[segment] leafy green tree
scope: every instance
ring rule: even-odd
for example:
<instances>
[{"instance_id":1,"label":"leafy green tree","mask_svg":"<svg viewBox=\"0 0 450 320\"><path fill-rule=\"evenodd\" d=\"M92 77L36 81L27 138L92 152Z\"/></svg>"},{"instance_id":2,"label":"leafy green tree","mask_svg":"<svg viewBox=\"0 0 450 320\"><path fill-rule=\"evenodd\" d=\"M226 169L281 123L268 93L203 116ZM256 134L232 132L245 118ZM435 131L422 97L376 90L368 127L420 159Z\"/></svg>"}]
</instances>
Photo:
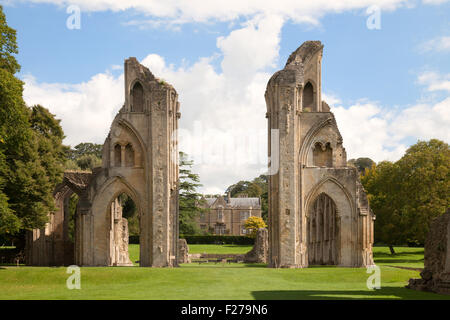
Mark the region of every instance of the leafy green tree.
<instances>
[{"instance_id":1,"label":"leafy green tree","mask_svg":"<svg viewBox=\"0 0 450 320\"><path fill-rule=\"evenodd\" d=\"M398 168L396 164L388 161L384 161L368 170L365 175L361 177L361 181L368 194L369 203L376 216L374 228L374 238L375 242L381 242L388 245L392 254L395 254L394 245L399 244L404 244L406 240L404 233L404 220L398 208L400 205L397 192L399 183L397 175Z\"/></svg>"},{"instance_id":2,"label":"leafy green tree","mask_svg":"<svg viewBox=\"0 0 450 320\"><path fill-rule=\"evenodd\" d=\"M42 228L48 220L47 213L54 210L53 191L54 186L58 183L62 173L60 160L65 156L61 144L63 136L59 123L47 110L38 106L28 108L23 99L23 82L18 79L14 75L20 68L14 56L18 52L16 42L15 31L7 26L2 6L0 6L0 127L0 233L16 235L20 238L23 246L23 231L35 228Z\"/></svg>"},{"instance_id":3,"label":"leafy green tree","mask_svg":"<svg viewBox=\"0 0 450 320\"><path fill-rule=\"evenodd\" d=\"M103 145L99 144L92 143L86 142L88 143L81 143L77 145L72 149L69 150L68 154L68 158L72 160L76 160L81 158L83 156L90 155L94 155L96 158L101 159L102 157L102 151Z\"/></svg>"},{"instance_id":4,"label":"leafy green tree","mask_svg":"<svg viewBox=\"0 0 450 320\"><path fill-rule=\"evenodd\" d=\"M81 171L91 170L102 165L102 145L98 144L90 143L80 143L72 149L67 149L67 156L68 158L65 164L65 169L68 170L83 170Z\"/></svg>"},{"instance_id":5,"label":"leafy green tree","mask_svg":"<svg viewBox=\"0 0 450 320\"><path fill-rule=\"evenodd\" d=\"M200 193L197 192L197 188L201 186L199 175L192 172L193 161L188 159L188 155L182 152L179 152L179 192L179 230L180 234L195 234L200 232L194 220L202 213L206 212L208 210L203 208L204 202Z\"/></svg>"},{"instance_id":6,"label":"leafy green tree","mask_svg":"<svg viewBox=\"0 0 450 320\"><path fill-rule=\"evenodd\" d=\"M431 222L435 218L445 213L450 206L450 148L448 144L435 138L428 141L419 141L408 149L403 157L397 162L399 170L398 179L401 183L399 190L400 194L402 211L405 216L407 228L405 228L405 234L408 241L423 244Z\"/></svg>"},{"instance_id":7,"label":"leafy green tree","mask_svg":"<svg viewBox=\"0 0 450 320\"><path fill-rule=\"evenodd\" d=\"M372 159L368 158L359 158L355 159L351 159L347 161L347 163L349 166L353 166L357 168L358 172L362 175L364 175L366 171L367 170L371 169L374 164L375 166L375 162Z\"/></svg>"},{"instance_id":8,"label":"leafy green tree","mask_svg":"<svg viewBox=\"0 0 450 320\"><path fill-rule=\"evenodd\" d=\"M420 141L408 149L403 157L395 163L387 162L382 162L368 170L361 180L368 193L370 204L376 215L375 226L375 241L380 241L389 245L393 254L393 245L409 243L423 244L431 222L434 218L444 213L450 205L450 152L449 145L436 139L428 141Z\"/></svg>"},{"instance_id":9,"label":"leafy green tree","mask_svg":"<svg viewBox=\"0 0 450 320\"><path fill-rule=\"evenodd\" d=\"M120 195L119 200L122 206L122 217L127 219L128 221L128 231L130 236L138 236L140 235L140 231L139 218L138 211L134 202L131 197L130 198L126 193Z\"/></svg>"},{"instance_id":10,"label":"leafy green tree","mask_svg":"<svg viewBox=\"0 0 450 320\"><path fill-rule=\"evenodd\" d=\"M3 6L0 5L0 68L11 74L15 74L16 72L20 71L20 66L17 61L14 55L18 53L18 49L16 37L16 31L8 26L6 21L6 17L3 11Z\"/></svg>"},{"instance_id":11,"label":"leafy green tree","mask_svg":"<svg viewBox=\"0 0 450 320\"><path fill-rule=\"evenodd\" d=\"M261 197L261 204L262 216L265 221L267 221L268 213L268 177L265 175L260 175L259 177L255 178L251 181L240 181L236 184L229 186L226 190L226 194L230 193L231 197L247 196L250 197Z\"/></svg>"}]
</instances>

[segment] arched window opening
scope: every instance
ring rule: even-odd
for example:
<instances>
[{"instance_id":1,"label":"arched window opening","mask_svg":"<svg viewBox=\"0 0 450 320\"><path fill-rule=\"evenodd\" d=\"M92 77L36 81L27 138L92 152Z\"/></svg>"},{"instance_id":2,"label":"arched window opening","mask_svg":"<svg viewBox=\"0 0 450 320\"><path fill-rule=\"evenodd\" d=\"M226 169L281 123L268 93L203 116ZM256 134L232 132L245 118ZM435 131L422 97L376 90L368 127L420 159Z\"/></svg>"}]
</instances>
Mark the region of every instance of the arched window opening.
<instances>
[{"instance_id":1,"label":"arched window opening","mask_svg":"<svg viewBox=\"0 0 450 320\"><path fill-rule=\"evenodd\" d=\"M120 144L116 144L114 148L114 166L119 167L122 165L121 152L121 146Z\"/></svg>"},{"instance_id":2,"label":"arched window opening","mask_svg":"<svg viewBox=\"0 0 450 320\"><path fill-rule=\"evenodd\" d=\"M309 211L307 226L308 260L311 265L317 264L322 265L334 265L338 264L339 232L339 219L337 215L336 206L334 202L329 196L322 192L311 205Z\"/></svg>"},{"instance_id":3,"label":"arched window opening","mask_svg":"<svg viewBox=\"0 0 450 320\"><path fill-rule=\"evenodd\" d=\"M125 150L125 166L129 167L133 167L134 165L134 152L133 148L131 144L127 144Z\"/></svg>"},{"instance_id":4,"label":"arched window opening","mask_svg":"<svg viewBox=\"0 0 450 320\"><path fill-rule=\"evenodd\" d=\"M111 247L110 257L112 265L121 266L134 265L138 264L139 258L139 242L140 228L139 213L136 205L132 198L125 193L123 193L111 201L110 208L110 249Z\"/></svg>"},{"instance_id":5,"label":"arched window opening","mask_svg":"<svg viewBox=\"0 0 450 320\"><path fill-rule=\"evenodd\" d=\"M313 162L314 166L323 167L332 167L332 149L329 142L324 145L319 142L317 142L314 147L313 152Z\"/></svg>"},{"instance_id":6,"label":"arched window opening","mask_svg":"<svg viewBox=\"0 0 450 320\"><path fill-rule=\"evenodd\" d=\"M131 94L131 111L134 112L143 112L144 108L144 93L142 85L138 82L137 81L133 87Z\"/></svg>"},{"instance_id":7,"label":"arched window opening","mask_svg":"<svg viewBox=\"0 0 450 320\"><path fill-rule=\"evenodd\" d=\"M303 106L302 110L305 111L312 112L310 111L315 111L314 108L314 92L312 84L309 81L304 88L303 93Z\"/></svg>"}]
</instances>

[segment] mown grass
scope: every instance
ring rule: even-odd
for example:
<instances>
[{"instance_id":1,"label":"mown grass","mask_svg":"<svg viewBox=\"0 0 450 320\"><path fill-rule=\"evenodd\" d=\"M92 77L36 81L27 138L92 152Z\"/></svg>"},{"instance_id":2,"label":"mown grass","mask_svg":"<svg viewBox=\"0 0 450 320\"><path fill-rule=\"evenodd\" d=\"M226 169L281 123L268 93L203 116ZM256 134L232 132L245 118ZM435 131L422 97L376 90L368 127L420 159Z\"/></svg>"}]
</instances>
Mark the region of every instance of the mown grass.
<instances>
[{"instance_id":1,"label":"mown grass","mask_svg":"<svg viewBox=\"0 0 450 320\"><path fill-rule=\"evenodd\" d=\"M423 248L395 248L398 254L392 257L386 256L389 248L375 248L375 259L381 270L381 290L369 290L366 285L369 275L364 268L313 267L302 269L272 269L260 264L185 264L178 268L99 267L81 267L81 290L67 290L66 285L66 268L26 267L0 267L0 299L396 299L450 299L450 296L415 291L404 288L409 278L419 278L419 272L415 270L408 270L397 268L398 266L415 268L423 264ZM219 246L218 248L206 247L216 252L231 249ZM138 252L138 246L130 246L130 256ZM206 249L191 247L191 251ZM245 248L232 248L238 251Z\"/></svg>"}]
</instances>

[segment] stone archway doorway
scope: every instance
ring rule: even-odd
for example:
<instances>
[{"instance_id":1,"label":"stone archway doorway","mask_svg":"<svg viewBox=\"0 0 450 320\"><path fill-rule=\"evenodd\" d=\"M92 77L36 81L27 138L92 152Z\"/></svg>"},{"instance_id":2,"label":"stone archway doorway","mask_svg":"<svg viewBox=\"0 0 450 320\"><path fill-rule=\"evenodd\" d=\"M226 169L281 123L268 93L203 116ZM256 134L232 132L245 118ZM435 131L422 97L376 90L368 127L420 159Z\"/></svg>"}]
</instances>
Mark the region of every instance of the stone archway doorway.
<instances>
[{"instance_id":1,"label":"stone archway doorway","mask_svg":"<svg viewBox=\"0 0 450 320\"><path fill-rule=\"evenodd\" d=\"M339 256L340 220L337 214L336 205L332 199L326 193L321 193L311 205L308 212L307 227L308 259L309 265L338 265Z\"/></svg>"}]
</instances>

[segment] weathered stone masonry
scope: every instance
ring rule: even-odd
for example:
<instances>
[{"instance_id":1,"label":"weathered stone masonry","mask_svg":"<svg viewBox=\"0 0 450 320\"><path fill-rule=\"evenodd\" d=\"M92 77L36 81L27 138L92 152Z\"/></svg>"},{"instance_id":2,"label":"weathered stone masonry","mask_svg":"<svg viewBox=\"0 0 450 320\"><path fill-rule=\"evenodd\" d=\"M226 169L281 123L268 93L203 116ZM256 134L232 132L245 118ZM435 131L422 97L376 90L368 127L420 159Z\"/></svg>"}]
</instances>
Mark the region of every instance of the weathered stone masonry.
<instances>
[{"instance_id":1,"label":"weathered stone masonry","mask_svg":"<svg viewBox=\"0 0 450 320\"><path fill-rule=\"evenodd\" d=\"M345 149L334 116L325 102L321 100L321 65L323 46L319 41L307 41L290 55L284 69L275 73L268 82L265 95L267 107L269 153L273 174L269 176L269 267L306 267L310 264L328 264L351 267L359 267L372 265L373 224L374 216L370 208L356 169L347 166Z\"/></svg>"},{"instance_id":2,"label":"weathered stone masonry","mask_svg":"<svg viewBox=\"0 0 450 320\"><path fill-rule=\"evenodd\" d=\"M140 266L168 267L177 265L178 237L178 149L176 135L180 114L179 109L178 94L172 86L158 79L133 57L125 61L125 103L114 119L103 147L102 167L93 169L93 173L67 172L62 184L56 188L55 194L58 210L50 214L50 220L45 229L32 231L27 238L27 263L31 265L65 265L74 263L81 266L97 266L130 265L127 246L127 221L121 217L121 210L114 201L120 194L125 193L132 198L138 209L140 220ZM75 222L75 245L71 244L67 236L67 205L69 197L74 191L79 197Z\"/></svg>"}]
</instances>

